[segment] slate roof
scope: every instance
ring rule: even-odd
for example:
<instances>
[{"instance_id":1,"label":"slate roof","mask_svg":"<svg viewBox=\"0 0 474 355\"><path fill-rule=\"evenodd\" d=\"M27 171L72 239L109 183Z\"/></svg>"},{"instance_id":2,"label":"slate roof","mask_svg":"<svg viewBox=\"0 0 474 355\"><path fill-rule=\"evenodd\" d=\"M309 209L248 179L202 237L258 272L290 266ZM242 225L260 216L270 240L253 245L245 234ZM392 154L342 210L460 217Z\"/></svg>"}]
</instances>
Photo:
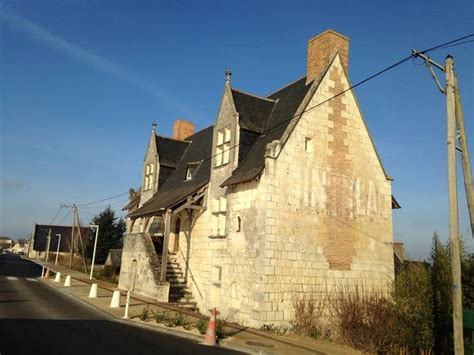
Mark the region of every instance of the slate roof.
<instances>
[{"instance_id":1,"label":"slate roof","mask_svg":"<svg viewBox=\"0 0 474 355\"><path fill-rule=\"evenodd\" d=\"M111 265L116 267L121 265L122 253L122 249L111 249L110 248L108 257L106 261L106 265ZM109 261L110 258L110 264L108 263Z\"/></svg>"},{"instance_id":2,"label":"slate roof","mask_svg":"<svg viewBox=\"0 0 474 355\"><path fill-rule=\"evenodd\" d=\"M136 217L155 213L175 205L186 199L190 195L196 192L209 182L212 144L213 134L213 125L198 132L186 139L187 143L187 147L175 170L171 174L155 195L140 208L128 215L131 217ZM197 162L202 161L196 173L195 177L191 180L186 180L186 176L188 163Z\"/></svg>"},{"instance_id":3,"label":"slate roof","mask_svg":"<svg viewBox=\"0 0 474 355\"><path fill-rule=\"evenodd\" d=\"M45 251L47 246L47 238L50 227L51 229L51 239L49 248L51 252L56 252L58 244L59 238L56 234L61 234L60 252L70 252L72 226L44 225L35 224L33 250L40 251ZM81 227L81 238L85 244L89 232L89 228L85 227Z\"/></svg>"},{"instance_id":4,"label":"slate roof","mask_svg":"<svg viewBox=\"0 0 474 355\"><path fill-rule=\"evenodd\" d=\"M181 158L189 143L186 141L182 141L156 135L156 144L158 152L160 165L166 165L174 167L178 167L177 166Z\"/></svg>"},{"instance_id":5,"label":"slate roof","mask_svg":"<svg viewBox=\"0 0 474 355\"><path fill-rule=\"evenodd\" d=\"M251 180L257 177L264 168L264 157L267 144L276 139L280 139L307 93L313 82L306 84L306 77L303 77L267 97L267 98L276 101L270 115L267 119L264 131L252 146L244 160L234 171L232 175L221 186L231 185ZM262 110L260 105L265 106L261 103L256 106L256 112L247 111L248 117L261 117ZM265 98L261 100L267 102Z\"/></svg>"},{"instance_id":6,"label":"slate roof","mask_svg":"<svg viewBox=\"0 0 474 355\"><path fill-rule=\"evenodd\" d=\"M138 205L140 201L140 191L133 196L126 206L123 207L122 210L129 210Z\"/></svg>"},{"instance_id":7,"label":"slate roof","mask_svg":"<svg viewBox=\"0 0 474 355\"><path fill-rule=\"evenodd\" d=\"M275 100L272 100L255 96L235 89L231 90L236 110L239 114L239 124L241 128L260 133L264 132L268 120L275 105Z\"/></svg>"}]
</instances>

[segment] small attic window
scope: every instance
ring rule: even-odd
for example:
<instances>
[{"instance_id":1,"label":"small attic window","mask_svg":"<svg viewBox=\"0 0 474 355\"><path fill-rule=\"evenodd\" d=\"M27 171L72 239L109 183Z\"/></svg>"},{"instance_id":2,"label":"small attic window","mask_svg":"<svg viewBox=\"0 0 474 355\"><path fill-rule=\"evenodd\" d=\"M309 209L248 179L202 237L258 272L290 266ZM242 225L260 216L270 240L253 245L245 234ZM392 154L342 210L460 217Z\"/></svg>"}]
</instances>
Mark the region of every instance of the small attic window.
<instances>
[{"instance_id":1,"label":"small attic window","mask_svg":"<svg viewBox=\"0 0 474 355\"><path fill-rule=\"evenodd\" d=\"M312 144L312 139L308 137L305 137L305 151L308 152L312 152L313 149Z\"/></svg>"},{"instance_id":2,"label":"small attic window","mask_svg":"<svg viewBox=\"0 0 474 355\"><path fill-rule=\"evenodd\" d=\"M201 163L200 161L198 162L192 162L188 163L186 175L186 181L194 179Z\"/></svg>"}]
</instances>

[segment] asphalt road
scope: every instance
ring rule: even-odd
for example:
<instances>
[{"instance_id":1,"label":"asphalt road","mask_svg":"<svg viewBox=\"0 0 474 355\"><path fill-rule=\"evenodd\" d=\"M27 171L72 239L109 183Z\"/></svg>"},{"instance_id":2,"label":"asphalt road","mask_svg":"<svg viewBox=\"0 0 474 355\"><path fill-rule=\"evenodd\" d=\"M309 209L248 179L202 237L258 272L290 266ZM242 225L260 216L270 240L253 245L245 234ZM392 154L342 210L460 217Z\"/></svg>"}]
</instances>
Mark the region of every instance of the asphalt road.
<instances>
[{"instance_id":1,"label":"asphalt road","mask_svg":"<svg viewBox=\"0 0 474 355\"><path fill-rule=\"evenodd\" d=\"M13 255L0 255L0 355L21 354L59 354L63 355L84 354L217 354L225 353L232 354L238 353L220 348L207 347L186 339L112 321L95 310L49 286L37 280L41 273L41 267L33 263Z\"/></svg>"}]
</instances>

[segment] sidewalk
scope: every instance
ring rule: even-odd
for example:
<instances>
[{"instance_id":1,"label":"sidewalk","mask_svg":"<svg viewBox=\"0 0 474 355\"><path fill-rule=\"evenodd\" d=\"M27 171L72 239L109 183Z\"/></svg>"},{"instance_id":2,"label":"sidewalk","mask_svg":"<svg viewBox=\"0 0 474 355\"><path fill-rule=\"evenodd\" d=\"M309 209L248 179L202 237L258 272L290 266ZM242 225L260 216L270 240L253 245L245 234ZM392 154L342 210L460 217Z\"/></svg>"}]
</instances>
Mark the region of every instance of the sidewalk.
<instances>
[{"instance_id":1,"label":"sidewalk","mask_svg":"<svg viewBox=\"0 0 474 355\"><path fill-rule=\"evenodd\" d=\"M49 279L40 280L58 289L62 292L83 302L116 321L125 322L131 325L144 327L194 340L200 342L203 338L195 328L189 330L179 327L171 328L158 323L152 318L146 322L139 320L138 316L142 313L145 308L152 312L180 313L194 323L202 319L208 322L209 318L182 308L159 302L150 298L132 293L130 298L129 313L130 319L123 319L125 310L126 292L121 290L121 300L119 308L109 308L113 291L118 288L115 284L101 280L94 279L90 280L88 275L78 271L68 269L62 266L31 259L24 258L37 264L47 266L52 272ZM334 343L289 335L279 336L244 327L235 324L225 323L225 338L220 341L220 346L231 349L251 354L321 354L338 354L342 355L357 354L354 350ZM98 283L98 298L88 298L91 283ZM64 287L64 280L67 275L71 275L71 287ZM61 283L54 282L54 276L55 272L61 272Z\"/></svg>"}]
</instances>

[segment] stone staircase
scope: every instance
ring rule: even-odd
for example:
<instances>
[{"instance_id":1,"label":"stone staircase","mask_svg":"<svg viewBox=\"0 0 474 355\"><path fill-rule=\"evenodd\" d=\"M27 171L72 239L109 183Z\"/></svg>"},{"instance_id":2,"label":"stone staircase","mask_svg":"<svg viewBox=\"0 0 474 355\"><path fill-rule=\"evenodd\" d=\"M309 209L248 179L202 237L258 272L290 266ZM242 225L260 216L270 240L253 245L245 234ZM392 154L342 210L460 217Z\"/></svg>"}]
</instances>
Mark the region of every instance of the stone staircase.
<instances>
[{"instance_id":1,"label":"stone staircase","mask_svg":"<svg viewBox=\"0 0 474 355\"><path fill-rule=\"evenodd\" d=\"M168 263L167 268L166 279L170 282L170 286L169 303L178 306L185 308L192 311L198 311L197 304L194 300L192 293L185 282L184 277L184 273L178 260L176 254L170 253L168 256Z\"/></svg>"}]
</instances>

